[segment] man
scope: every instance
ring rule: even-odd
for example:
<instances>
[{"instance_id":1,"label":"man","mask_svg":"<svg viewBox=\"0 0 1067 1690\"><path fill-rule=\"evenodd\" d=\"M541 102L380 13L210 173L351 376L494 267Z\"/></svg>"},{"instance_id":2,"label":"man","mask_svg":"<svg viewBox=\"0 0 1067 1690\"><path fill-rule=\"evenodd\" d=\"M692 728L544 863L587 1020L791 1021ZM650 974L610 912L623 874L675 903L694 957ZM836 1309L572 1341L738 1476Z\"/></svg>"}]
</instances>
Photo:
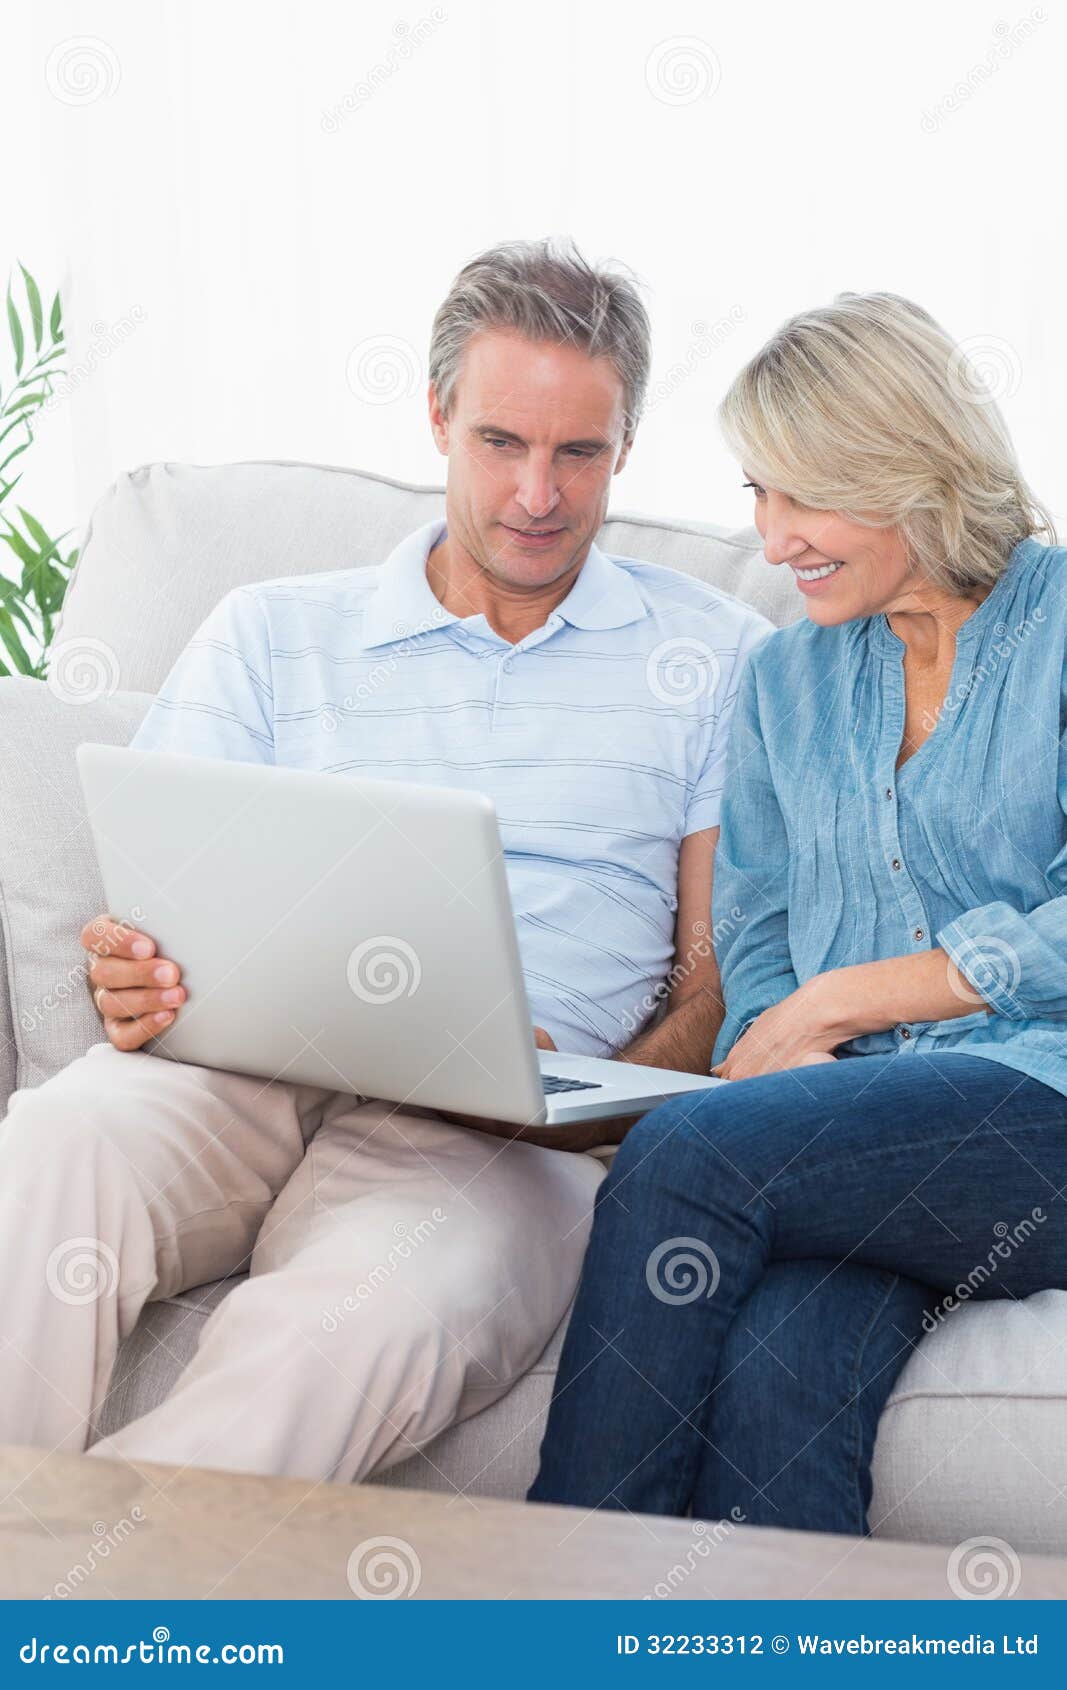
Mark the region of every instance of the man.
<instances>
[{"instance_id":1,"label":"man","mask_svg":"<svg viewBox=\"0 0 1067 1690\"><path fill-rule=\"evenodd\" d=\"M381 567L272 581L228 593L179 659L133 742L140 747L472 787L492 795L499 812L527 985L541 1045L705 1072L721 1016L708 920L725 735L742 664L770 624L736 600L664 568L607 558L594 544L641 407L649 366L647 315L631 282L543 242L496 248L464 268L435 319L430 358L430 426L448 465L446 518L408 537ZM101 951L90 972L108 1039L41 1088L14 1094L3 1136L0 1199L5 1354L0 1439L82 1449L107 1390L116 1348L149 1300L251 1268L206 1322L197 1353L167 1401L93 1449L107 1456L350 1480L395 1462L504 1393L539 1355L573 1296L586 1240L605 1126L514 1141L434 1116L315 1087L157 1060L141 1047L183 1008L178 962L152 955L151 937L88 925L82 942ZM62 1281L63 1249L74 1241L94 1251L101 1295L72 1297ZM672 982L663 1018L648 1026L664 979ZM680 688L672 666L682 657L698 668Z\"/></svg>"}]
</instances>

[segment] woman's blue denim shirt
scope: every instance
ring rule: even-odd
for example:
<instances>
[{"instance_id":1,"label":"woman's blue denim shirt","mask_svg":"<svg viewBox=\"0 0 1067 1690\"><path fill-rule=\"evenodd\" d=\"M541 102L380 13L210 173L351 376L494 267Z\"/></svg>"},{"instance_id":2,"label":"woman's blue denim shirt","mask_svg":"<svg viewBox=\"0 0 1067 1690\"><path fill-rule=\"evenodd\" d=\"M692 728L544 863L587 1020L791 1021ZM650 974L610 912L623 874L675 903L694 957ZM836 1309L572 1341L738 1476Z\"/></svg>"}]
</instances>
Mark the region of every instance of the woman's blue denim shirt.
<instances>
[{"instance_id":1,"label":"woman's blue denim shirt","mask_svg":"<svg viewBox=\"0 0 1067 1690\"><path fill-rule=\"evenodd\" d=\"M727 1010L712 1061L721 1062L747 1023L812 977L834 968L943 948L972 987L974 1009L956 1019L912 1022L855 1038L842 1048L856 1054L897 1051L910 1056L955 1049L1001 1062L1067 1093L1067 549L1019 542L991 592L959 628L953 673L937 725L919 749L897 770L905 713L904 646L882 614L827 628L805 621L770 634L754 651L742 677L731 731L711 915Z\"/></svg>"}]
</instances>

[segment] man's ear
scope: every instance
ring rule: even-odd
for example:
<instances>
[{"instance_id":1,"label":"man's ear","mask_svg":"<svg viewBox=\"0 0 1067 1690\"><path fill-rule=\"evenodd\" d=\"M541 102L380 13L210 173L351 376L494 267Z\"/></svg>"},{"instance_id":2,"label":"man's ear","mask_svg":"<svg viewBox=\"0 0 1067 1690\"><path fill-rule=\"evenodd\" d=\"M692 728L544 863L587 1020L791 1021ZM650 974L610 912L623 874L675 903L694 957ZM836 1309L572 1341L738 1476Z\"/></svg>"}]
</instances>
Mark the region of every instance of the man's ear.
<instances>
[{"instance_id":1,"label":"man's ear","mask_svg":"<svg viewBox=\"0 0 1067 1690\"><path fill-rule=\"evenodd\" d=\"M442 455L447 456L449 449L449 426L448 419L441 409L435 384L431 382L428 388L428 406L430 425L437 448Z\"/></svg>"},{"instance_id":2,"label":"man's ear","mask_svg":"<svg viewBox=\"0 0 1067 1690\"><path fill-rule=\"evenodd\" d=\"M631 435L625 440L612 474L618 474L624 468L629 456L633 444L634 436L631 432Z\"/></svg>"}]
</instances>

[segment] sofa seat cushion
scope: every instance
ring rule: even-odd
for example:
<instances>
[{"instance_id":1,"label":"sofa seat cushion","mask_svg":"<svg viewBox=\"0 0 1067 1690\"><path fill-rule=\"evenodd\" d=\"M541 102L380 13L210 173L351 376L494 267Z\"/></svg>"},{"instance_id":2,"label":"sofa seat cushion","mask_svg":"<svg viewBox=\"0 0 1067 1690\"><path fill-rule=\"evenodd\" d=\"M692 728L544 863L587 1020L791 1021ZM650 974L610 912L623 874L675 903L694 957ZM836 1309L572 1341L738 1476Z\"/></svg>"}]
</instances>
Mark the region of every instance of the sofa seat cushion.
<instances>
[{"instance_id":1,"label":"sofa seat cushion","mask_svg":"<svg viewBox=\"0 0 1067 1690\"><path fill-rule=\"evenodd\" d=\"M873 1529L878 1536L956 1544L978 1535L1002 1537L1017 1552L1067 1553L1067 1291L1049 1290L1025 1300L972 1303L953 1312L916 1350L897 1382L880 1424L874 1463ZM384 1484L481 1496L522 1498L532 1481L567 1320L563 1321L532 1370L499 1401L437 1437L425 1449L374 1476ZM205 1318L237 1280L216 1283L147 1307L136 1329L121 1347L111 1392L98 1429L103 1436L155 1406L171 1389L191 1356Z\"/></svg>"}]
</instances>

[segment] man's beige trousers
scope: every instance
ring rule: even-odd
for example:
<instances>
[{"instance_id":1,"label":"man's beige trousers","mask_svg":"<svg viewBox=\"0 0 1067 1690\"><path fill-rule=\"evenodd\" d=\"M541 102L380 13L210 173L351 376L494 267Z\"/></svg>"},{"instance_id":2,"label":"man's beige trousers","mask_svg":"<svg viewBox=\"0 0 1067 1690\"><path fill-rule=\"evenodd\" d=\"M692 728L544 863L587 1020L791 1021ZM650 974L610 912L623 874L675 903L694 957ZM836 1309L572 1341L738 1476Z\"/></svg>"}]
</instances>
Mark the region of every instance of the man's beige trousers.
<instances>
[{"instance_id":1,"label":"man's beige trousers","mask_svg":"<svg viewBox=\"0 0 1067 1690\"><path fill-rule=\"evenodd\" d=\"M399 1462L451 1424L498 1399L533 1364L557 1326L575 1290L603 1167L595 1158L518 1144L327 1089L180 1064L142 1052L122 1054L103 1042L40 1087L15 1092L0 1131L0 1441L83 1451L108 1390L118 1344L133 1328L145 1303L247 1269L249 1273L205 1322L197 1353L165 1402L92 1449L102 1456L349 1481Z\"/></svg>"}]
</instances>

